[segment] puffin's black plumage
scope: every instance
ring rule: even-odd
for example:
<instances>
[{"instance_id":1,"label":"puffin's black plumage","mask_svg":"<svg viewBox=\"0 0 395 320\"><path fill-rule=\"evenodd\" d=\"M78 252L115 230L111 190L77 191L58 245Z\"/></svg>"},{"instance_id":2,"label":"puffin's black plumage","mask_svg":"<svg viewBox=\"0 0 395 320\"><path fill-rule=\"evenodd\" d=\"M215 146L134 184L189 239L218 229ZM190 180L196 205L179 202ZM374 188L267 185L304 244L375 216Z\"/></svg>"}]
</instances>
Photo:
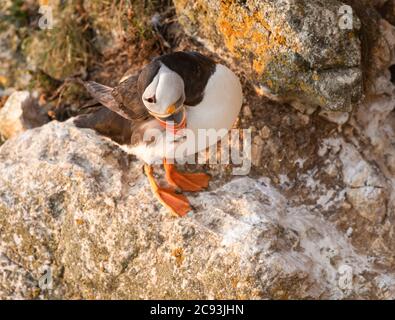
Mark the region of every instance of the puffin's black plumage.
<instances>
[{"instance_id":1,"label":"puffin's black plumage","mask_svg":"<svg viewBox=\"0 0 395 320\"><path fill-rule=\"evenodd\" d=\"M185 105L194 106L202 101L204 94L204 90L210 77L215 71L216 65L213 60L196 52L175 52L157 57L143 69L138 80L138 90L141 97L148 84L150 84L160 68L160 64L162 63L170 69L180 75L184 82L185 86Z\"/></svg>"}]
</instances>

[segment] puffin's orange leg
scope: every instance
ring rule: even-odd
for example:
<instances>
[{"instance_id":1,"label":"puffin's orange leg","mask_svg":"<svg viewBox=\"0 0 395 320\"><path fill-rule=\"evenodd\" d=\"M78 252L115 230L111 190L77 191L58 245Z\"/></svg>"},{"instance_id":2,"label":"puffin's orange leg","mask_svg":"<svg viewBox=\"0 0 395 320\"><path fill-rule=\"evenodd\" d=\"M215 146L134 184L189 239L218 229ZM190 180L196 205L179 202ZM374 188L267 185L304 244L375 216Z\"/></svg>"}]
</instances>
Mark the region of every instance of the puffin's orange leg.
<instances>
[{"instance_id":1,"label":"puffin's orange leg","mask_svg":"<svg viewBox=\"0 0 395 320\"><path fill-rule=\"evenodd\" d=\"M167 163L166 159L163 160L165 170L167 182L171 185L179 188L183 191L189 191L193 192L200 191L208 187L209 181L211 177L204 173L182 173L177 171L176 167L172 164Z\"/></svg>"},{"instance_id":2,"label":"puffin's orange leg","mask_svg":"<svg viewBox=\"0 0 395 320\"><path fill-rule=\"evenodd\" d=\"M152 167L148 165L144 165L144 171L147 176L151 186L152 191L161 204L163 205L174 214L178 216L185 216L188 212L192 210L188 200L184 195L176 194L174 190L169 188L163 188L159 187L155 180L153 176L153 172Z\"/></svg>"}]
</instances>

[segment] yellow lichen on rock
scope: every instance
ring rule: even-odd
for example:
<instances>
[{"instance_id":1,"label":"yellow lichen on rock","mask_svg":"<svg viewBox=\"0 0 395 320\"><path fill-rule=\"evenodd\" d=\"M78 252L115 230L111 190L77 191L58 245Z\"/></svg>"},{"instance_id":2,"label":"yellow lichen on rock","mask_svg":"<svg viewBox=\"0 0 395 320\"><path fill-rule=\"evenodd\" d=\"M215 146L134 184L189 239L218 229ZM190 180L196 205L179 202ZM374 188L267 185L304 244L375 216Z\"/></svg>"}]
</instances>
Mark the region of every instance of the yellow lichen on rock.
<instances>
[{"instance_id":1,"label":"yellow lichen on rock","mask_svg":"<svg viewBox=\"0 0 395 320\"><path fill-rule=\"evenodd\" d=\"M297 2L285 0L281 4L268 0L251 0L246 2L225 0L220 1L212 0L173 0L181 24L190 35L195 36L211 48L234 58L238 67L254 82L267 88L267 95L279 97L288 102L290 97L301 102L310 103L332 110L350 110L353 104L361 99L362 73L360 64L361 50L358 34L358 17L354 16L355 28L350 30L344 30L336 23L339 7L343 4L336 0L326 1L302 0ZM333 71L331 75L321 76L321 72ZM342 78L352 78L351 82L345 84Z\"/></svg>"},{"instance_id":2,"label":"yellow lichen on rock","mask_svg":"<svg viewBox=\"0 0 395 320\"><path fill-rule=\"evenodd\" d=\"M235 2L221 2L218 17L216 24L220 33L223 37L224 42L227 49L240 58L246 52L253 52L252 68L256 73L261 74L264 70L270 55L269 51L273 49L278 45L284 45L286 41L284 37L272 30L260 11L256 10L252 13L240 7ZM251 41L244 41L249 38Z\"/></svg>"}]
</instances>

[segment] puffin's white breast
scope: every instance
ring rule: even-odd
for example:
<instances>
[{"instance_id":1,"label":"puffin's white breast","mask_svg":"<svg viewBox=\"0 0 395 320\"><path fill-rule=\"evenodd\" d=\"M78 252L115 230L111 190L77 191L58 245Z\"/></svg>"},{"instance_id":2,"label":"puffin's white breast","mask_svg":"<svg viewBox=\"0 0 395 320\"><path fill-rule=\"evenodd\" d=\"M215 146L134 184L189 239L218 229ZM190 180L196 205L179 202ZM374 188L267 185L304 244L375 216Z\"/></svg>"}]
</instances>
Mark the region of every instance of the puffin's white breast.
<instances>
[{"instance_id":1,"label":"puffin's white breast","mask_svg":"<svg viewBox=\"0 0 395 320\"><path fill-rule=\"evenodd\" d=\"M195 141L187 141L195 144L195 148L190 147L191 152L187 152L189 156L194 148L196 150L191 154L201 151L211 145L206 145L206 140L198 140L199 135L198 132L199 129L213 129L217 131L217 139L209 140L212 144L223 138L232 127L236 120L241 109L243 97L242 92L242 87L238 77L228 68L217 63L215 72L210 78L206 86L203 100L196 106L186 108L187 114L187 128L192 130L196 137Z\"/></svg>"},{"instance_id":2,"label":"puffin's white breast","mask_svg":"<svg viewBox=\"0 0 395 320\"><path fill-rule=\"evenodd\" d=\"M205 89L203 100L198 105L191 107L187 107L187 128L194 130L201 129L225 129L229 130L233 125L240 111L242 104L242 88L238 78L229 68L217 63L215 73L210 77Z\"/></svg>"}]
</instances>

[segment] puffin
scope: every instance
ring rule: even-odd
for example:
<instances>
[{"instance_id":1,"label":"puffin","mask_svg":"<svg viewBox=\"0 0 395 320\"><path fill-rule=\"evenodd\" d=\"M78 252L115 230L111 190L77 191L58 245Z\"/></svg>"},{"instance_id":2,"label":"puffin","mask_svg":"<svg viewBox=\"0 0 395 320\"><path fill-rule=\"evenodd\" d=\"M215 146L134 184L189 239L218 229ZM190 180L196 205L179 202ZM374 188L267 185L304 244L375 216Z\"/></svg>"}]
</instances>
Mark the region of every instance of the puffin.
<instances>
[{"instance_id":1,"label":"puffin","mask_svg":"<svg viewBox=\"0 0 395 320\"><path fill-rule=\"evenodd\" d=\"M103 85L93 81L80 81L92 97L104 107L95 113L82 115L73 120L78 127L91 128L105 135L116 132L125 138L119 144L121 148L144 162L144 170L155 198L175 216L181 217L193 211L187 198L182 192L198 192L208 188L210 175L204 172L190 173L179 171L174 163L185 163L188 158L218 142L226 136L238 117L242 104L243 97L241 83L236 74L227 67L200 53L179 51L159 56L143 67L141 71L125 78L114 88ZM156 164L163 164L168 186L162 186L155 180L153 166ZM216 139L198 139L200 130L214 130ZM176 152L179 148L183 152Z\"/></svg>"}]
</instances>

